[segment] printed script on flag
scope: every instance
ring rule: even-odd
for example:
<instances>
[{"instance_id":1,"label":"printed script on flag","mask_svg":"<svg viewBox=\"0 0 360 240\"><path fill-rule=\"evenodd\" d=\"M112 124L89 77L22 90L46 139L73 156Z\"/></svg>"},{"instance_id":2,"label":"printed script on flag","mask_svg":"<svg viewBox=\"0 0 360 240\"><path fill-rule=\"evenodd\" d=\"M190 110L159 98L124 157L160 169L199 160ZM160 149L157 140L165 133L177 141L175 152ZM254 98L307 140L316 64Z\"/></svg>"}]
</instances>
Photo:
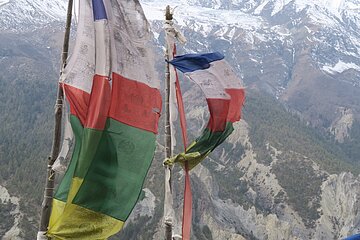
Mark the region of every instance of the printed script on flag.
<instances>
[{"instance_id":1,"label":"printed script on flag","mask_svg":"<svg viewBox=\"0 0 360 240\"><path fill-rule=\"evenodd\" d=\"M155 149L155 141L161 109L160 84L153 65L154 57L149 44L151 37L148 23L138 1L104 0L80 0L77 35L73 53L60 82L70 106L70 121L75 137L75 146L70 164L56 192L47 235L55 239L106 239L119 231L130 214L140 195L145 177L152 161Z\"/></svg>"},{"instance_id":2,"label":"printed script on flag","mask_svg":"<svg viewBox=\"0 0 360 240\"><path fill-rule=\"evenodd\" d=\"M190 145L185 152L177 155L168 160L168 163L179 162L183 164L186 160L190 169L194 168L199 163L231 134L233 130L233 123L239 121L241 117L241 111L245 98L245 92L241 81L236 75L228 63L224 59L222 54L215 52L216 53L196 54L188 54L175 57L170 63L177 69L184 73L187 77L200 86L206 98L210 114L210 118L207 126L201 135L193 142Z\"/></svg>"}]
</instances>

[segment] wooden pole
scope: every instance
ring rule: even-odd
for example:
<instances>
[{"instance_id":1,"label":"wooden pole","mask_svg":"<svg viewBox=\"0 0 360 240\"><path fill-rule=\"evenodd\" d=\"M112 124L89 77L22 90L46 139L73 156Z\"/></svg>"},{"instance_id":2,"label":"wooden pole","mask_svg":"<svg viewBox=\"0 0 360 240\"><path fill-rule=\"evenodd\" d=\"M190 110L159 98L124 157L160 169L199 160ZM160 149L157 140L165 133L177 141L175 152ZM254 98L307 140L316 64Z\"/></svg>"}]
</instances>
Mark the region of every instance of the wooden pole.
<instances>
[{"instance_id":1,"label":"wooden pole","mask_svg":"<svg viewBox=\"0 0 360 240\"><path fill-rule=\"evenodd\" d=\"M54 187L55 173L52 169L53 164L57 158L60 151L61 138L62 122L62 112L64 96L63 91L61 86L59 84L57 92L57 98L55 108L55 122L52 147L51 153L48 159L47 174L44 193L44 198L42 203L41 216L39 230L42 233L47 231L49 222L52 204L53 193ZM61 74L66 65L66 63L68 56L69 42L71 22L72 16L73 0L69 0L68 4L66 24L64 38L62 56Z\"/></svg>"},{"instance_id":2,"label":"wooden pole","mask_svg":"<svg viewBox=\"0 0 360 240\"><path fill-rule=\"evenodd\" d=\"M164 212L165 220L164 218L165 230L165 240L172 240L172 218L170 209L172 209L172 187L171 183L172 183L171 179L172 167L168 165L165 165L165 193L164 208ZM168 62L166 63L165 82L165 141L165 159L169 158L172 154L171 132L170 121L170 106L169 102L170 98L170 67ZM166 8L165 19L168 21L173 19L172 15L170 11L170 7L169 4ZM171 55L172 53L166 43L167 48L166 49L166 59L169 60L170 53Z\"/></svg>"}]
</instances>

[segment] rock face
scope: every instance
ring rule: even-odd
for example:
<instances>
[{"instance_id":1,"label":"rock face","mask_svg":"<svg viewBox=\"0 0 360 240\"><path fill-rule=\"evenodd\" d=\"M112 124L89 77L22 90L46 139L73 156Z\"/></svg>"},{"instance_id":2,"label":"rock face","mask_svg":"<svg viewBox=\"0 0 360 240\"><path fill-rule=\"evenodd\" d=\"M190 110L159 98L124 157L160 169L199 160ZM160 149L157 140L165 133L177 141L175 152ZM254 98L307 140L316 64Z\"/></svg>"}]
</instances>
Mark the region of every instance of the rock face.
<instances>
[{"instance_id":1,"label":"rock face","mask_svg":"<svg viewBox=\"0 0 360 240\"><path fill-rule=\"evenodd\" d=\"M360 194L359 185L360 177L347 172L332 174L319 162L313 160L313 155L294 151L279 145L275 146L269 141L264 146L264 150L269 154L270 160L264 161L264 153L259 152L251 132L250 120L242 120L236 125L233 133L222 146L199 166L192 171L193 207L193 216L192 239L264 239L275 240L282 239L287 240L294 239L339 239L359 232L360 214ZM175 220L174 235L181 235L181 212L183 175L181 171L174 176L174 194ZM205 114L200 105L188 112L188 121L196 124L188 124L191 130L203 125ZM157 225L153 239L158 239L162 237L163 229L160 221ZM190 102L194 104L199 104L199 96L195 94ZM183 95L194 94L194 89L189 89ZM156 196L155 202L161 202L161 196ZM146 213L146 208L141 201L140 205ZM242 149L241 154L237 154L238 149Z\"/></svg>"},{"instance_id":2,"label":"rock face","mask_svg":"<svg viewBox=\"0 0 360 240\"><path fill-rule=\"evenodd\" d=\"M154 215L155 211L155 199L156 199L154 195L151 191L150 189L146 188L144 189L143 190L143 199L140 201L138 203L135 207L131 215L129 220L136 218L134 217L148 216L150 217Z\"/></svg>"},{"instance_id":3,"label":"rock face","mask_svg":"<svg viewBox=\"0 0 360 240\"><path fill-rule=\"evenodd\" d=\"M192 176L196 185L195 189L201 191L200 197L195 200L194 206L201 206L201 210L196 211L198 215L196 224L211 228L212 239L302 239L339 239L359 232L360 214L360 191L359 186L360 176L354 176L350 173L334 174L330 175L319 169L318 165L310 160L308 165L310 173L323 177L320 187L319 196L312 196L308 204L314 204L318 202L315 209L310 209L316 211L320 214L311 222L306 218L312 218L297 210L296 203L290 200L291 192L277 180L281 177L274 173L273 166L276 165L282 152L269 145L268 148L272 153L273 162L268 166L258 162L248 137L248 124L244 121L237 125L238 140L246 149L244 154L235 165L245 175L239 176L239 180L247 183L247 189L242 193L236 191L236 185L232 187L235 195L243 193L249 202L245 204L235 198L225 198L220 196L219 192L224 186L219 185L216 174L203 165L195 169ZM226 166L222 174L227 174ZM292 188L298 188L294 184ZM266 210L262 210L265 204ZM225 161L230 159L219 159ZM309 185L314 184L309 181Z\"/></svg>"},{"instance_id":4,"label":"rock face","mask_svg":"<svg viewBox=\"0 0 360 240\"><path fill-rule=\"evenodd\" d=\"M333 134L338 143L354 140L353 149L357 149L356 141L360 136L354 135L353 130L359 120L360 84L360 37L358 10L359 0L333 1L291 0L171 0L142 0L145 11L152 23L155 39L163 47L162 19L164 6L168 3L179 6L175 12L176 21L188 39L186 47L179 46L179 52L199 52L218 51L224 54L247 85L247 101L244 108L243 120L235 126L234 132L222 146L191 173L194 194L192 240L229 239L233 240L274 239L336 239L359 232L360 214L358 166L359 159L354 154L345 158L343 150L312 126L319 126ZM21 185L21 198L10 197L6 189L0 186L1 204L1 213L7 221L0 221L0 237L7 239L20 239L19 220L32 231L36 231L37 224L33 217L37 211L29 212L35 203L39 206L42 198L34 200L34 192L42 193L43 179L32 173L45 165L40 161L47 153L44 149L50 138L52 118L44 115L44 108L52 101L49 95L53 85L46 83L53 78L56 85L60 39L62 38L57 22L65 18L66 1L56 0L49 3L43 0L0 0L0 28L2 32L0 44L0 63L2 75L0 79L0 112L9 114L0 116L1 123L0 155L1 179ZM163 239L162 214L162 136L159 136L159 147L144 190L144 194L121 234L113 239ZM184 81L183 93L186 104L189 137L193 139L207 123L208 116L204 100L196 87ZM181 231L181 211L183 174L180 169L175 169L174 182L174 204L176 215L174 232L178 237ZM27 205L19 213L19 200L33 205ZM23 239L32 239L33 234L25 235ZM47 116L51 116L53 109L50 105ZM15 159L20 162L9 161Z\"/></svg>"},{"instance_id":5,"label":"rock face","mask_svg":"<svg viewBox=\"0 0 360 240\"><path fill-rule=\"evenodd\" d=\"M0 225L0 235L3 240L18 240L22 239L20 236L20 232L21 230L19 224L22 217L22 213L20 212L20 208L19 203L20 199L9 194L6 188L0 185L0 207L1 211L0 211L2 222ZM11 223L9 225L4 223Z\"/></svg>"},{"instance_id":6,"label":"rock face","mask_svg":"<svg viewBox=\"0 0 360 240\"><path fill-rule=\"evenodd\" d=\"M349 138L349 133L352 127L354 120L354 116L352 111L353 110L342 107L340 107L337 112L338 112L338 117L335 119L330 128L330 132L334 135L337 141L342 143L347 138Z\"/></svg>"},{"instance_id":7,"label":"rock face","mask_svg":"<svg viewBox=\"0 0 360 240\"><path fill-rule=\"evenodd\" d=\"M349 235L349 233L356 233L360 232L360 220L359 216L360 202L360 177L355 177L350 173L343 173L339 175L330 175L326 181L322 185L322 192L321 207L322 214L318 222L315 235L315 239L340 239Z\"/></svg>"}]
</instances>

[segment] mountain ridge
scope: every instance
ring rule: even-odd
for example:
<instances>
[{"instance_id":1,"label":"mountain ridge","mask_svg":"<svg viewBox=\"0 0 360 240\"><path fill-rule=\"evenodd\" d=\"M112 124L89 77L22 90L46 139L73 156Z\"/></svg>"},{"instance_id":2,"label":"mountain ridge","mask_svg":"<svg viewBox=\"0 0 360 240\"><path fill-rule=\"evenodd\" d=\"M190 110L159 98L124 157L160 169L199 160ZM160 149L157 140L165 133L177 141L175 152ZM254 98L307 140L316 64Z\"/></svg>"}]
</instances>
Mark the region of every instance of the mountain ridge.
<instances>
[{"instance_id":1,"label":"mountain ridge","mask_svg":"<svg viewBox=\"0 0 360 240\"><path fill-rule=\"evenodd\" d=\"M244 107L243 120L235 126L234 132L225 143L191 174L194 193L192 239L337 239L360 231L359 160L360 133L359 108L359 73L358 18L351 6L358 4L358 0L334 1L334 10L323 7L327 1L308 7L310 1L250 0L218 1L184 0L167 1L144 0L145 13L155 17L150 19L158 47L159 63L163 62L162 58L163 34L162 29L163 13L166 3L179 4L175 12L175 20L188 39L188 45L179 46L178 52L196 52L221 51L247 84L247 101ZM10 25L0 25L3 33L0 37L0 67L2 71L0 78L0 111L8 113L0 116L0 184L8 190L11 197L19 197L20 203L1 203L1 217L10 221L0 227L0 233L9 232L18 216L11 211L19 207L21 218L13 239L32 239L37 230L38 210L41 203L47 156L50 146L53 106L59 61L63 24L65 17L65 1L57 1L52 14L46 13L46 1L8 1L0 0L0 11L0 20ZM144 194L123 231L111 239L161 239L163 235L162 216L163 188L158 188L163 182L162 159L163 136L158 137L158 149L144 188ZM208 119L205 101L196 87L189 82L182 82L190 137L196 136ZM175 199L176 218L175 233L181 232L182 171L177 167L174 176ZM10 6L18 18L14 20L8 18ZM40 6L45 7L32 16L33 10ZM343 197L351 200L342 201ZM320 13L314 16L315 10Z\"/></svg>"},{"instance_id":2,"label":"mountain ridge","mask_svg":"<svg viewBox=\"0 0 360 240\"><path fill-rule=\"evenodd\" d=\"M360 95L360 23L356 6L360 1L336 1L336 12L327 1L259 1L210 1L211 5L201 5L203 1L187 1L183 0L163 2L143 0L146 15L151 20L155 36L159 42L159 46L163 44L161 33L163 14L162 5L171 4L175 7L175 20L182 31L186 32L189 42L182 51L205 52L211 50L221 51L233 65L248 86L255 85L265 91L269 92L293 110L302 114L305 119L315 126L329 129L335 119L339 117L336 113L339 108L350 108L355 118L359 119L360 110L357 103L360 99L355 96ZM338 96L330 97L339 90ZM273 9L277 9L275 14L270 14ZM220 6L229 6L226 10ZM237 10L227 10L232 7ZM277 7L282 2L282 7ZM216 9L210 9L216 5Z\"/></svg>"}]
</instances>

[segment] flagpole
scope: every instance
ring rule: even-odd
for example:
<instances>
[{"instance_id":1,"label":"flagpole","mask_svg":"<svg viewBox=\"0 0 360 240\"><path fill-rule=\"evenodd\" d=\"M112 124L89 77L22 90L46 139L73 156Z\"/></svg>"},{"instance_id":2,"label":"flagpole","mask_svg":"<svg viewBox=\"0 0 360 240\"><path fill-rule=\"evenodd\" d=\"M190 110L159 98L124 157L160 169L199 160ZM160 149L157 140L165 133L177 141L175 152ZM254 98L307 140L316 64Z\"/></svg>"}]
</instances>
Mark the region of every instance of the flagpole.
<instances>
[{"instance_id":1,"label":"flagpole","mask_svg":"<svg viewBox=\"0 0 360 240\"><path fill-rule=\"evenodd\" d=\"M165 188L164 211L165 236L165 240L172 240L172 229L173 225L172 212L173 207L172 204L173 200L172 195L172 183L171 179L172 167L173 166L165 165ZM165 81L166 79L165 86L165 159L171 158L172 153L171 133L170 120L170 106L169 102L170 98L170 66L168 62L166 64ZM165 19L167 21L172 21L173 17L170 11L170 7L169 4L166 8ZM170 54L172 54L166 43L167 48L166 49L166 60L170 60L169 59Z\"/></svg>"},{"instance_id":2,"label":"flagpole","mask_svg":"<svg viewBox=\"0 0 360 240\"><path fill-rule=\"evenodd\" d=\"M52 169L53 164L58 156L60 149L62 124L62 114L64 95L63 91L61 86L59 84L57 92L57 98L55 106L55 122L52 147L51 153L48 159L47 171L47 175L44 192L44 198L42 203L40 223L39 227L39 231L37 237L38 240L48 238L44 235L48 228L51 210L54 187L55 173ZM73 4L73 0L69 0L68 3L67 16L65 30L62 55L61 75L67 63L69 44L70 31L72 15Z\"/></svg>"}]
</instances>

